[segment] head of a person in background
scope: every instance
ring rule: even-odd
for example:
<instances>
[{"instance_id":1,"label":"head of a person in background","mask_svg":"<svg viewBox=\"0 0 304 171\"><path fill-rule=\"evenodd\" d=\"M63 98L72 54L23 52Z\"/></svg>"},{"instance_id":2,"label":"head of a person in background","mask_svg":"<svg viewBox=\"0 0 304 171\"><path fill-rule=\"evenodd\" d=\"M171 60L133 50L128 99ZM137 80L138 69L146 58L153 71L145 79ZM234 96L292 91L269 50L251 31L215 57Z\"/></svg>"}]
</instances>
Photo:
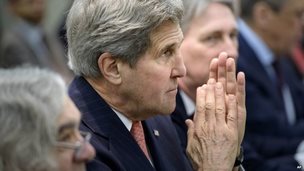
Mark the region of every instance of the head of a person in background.
<instances>
[{"instance_id":1,"label":"head of a person in background","mask_svg":"<svg viewBox=\"0 0 304 171\"><path fill-rule=\"evenodd\" d=\"M0 70L1 77L0 80L0 133L1 138L0 145L0 171L85 171L85 163L94 157L95 151L88 141L90 135L84 133L80 133L78 128L81 115L67 95L64 82L58 75L48 71L35 68L16 68L18 69Z\"/></svg>"},{"instance_id":2,"label":"head of a person in background","mask_svg":"<svg viewBox=\"0 0 304 171\"><path fill-rule=\"evenodd\" d=\"M8 4L10 9L16 16L21 18L26 21L36 25L42 22L45 13L46 7L46 0L8 0Z\"/></svg>"},{"instance_id":3,"label":"head of a person in background","mask_svg":"<svg viewBox=\"0 0 304 171\"><path fill-rule=\"evenodd\" d=\"M196 88L207 82L209 74L209 65L212 59L218 56L223 51L227 52L229 57L236 59L238 55L238 43L237 38L238 32L236 18L234 14L234 6L233 1L225 0L183 0L185 11L181 26L184 34L184 40L181 46L181 51L187 70L187 75L179 80L179 87L195 100Z\"/></svg>"},{"instance_id":4,"label":"head of a person in background","mask_svg":"<svg viewBox=\"0 0 304 171\"><path fill-rule=\"evenodd\" d=\"M294 47L301 37L302 32L301 29L303 20L304 12L304 0L241 0L241 18L245 20L248 25L257 33L272 51L278 56L284 55L291 52L289 51Z\"/></svg>"},{"instance_id":5,"label":"head of a person in background","mask_svg":"<svg viewBox=\"0 0 304 171\"><path fill-rule=\"evenodd\" d=\"M175 98L177 91L177 78L184 76L186 72L181 54L179 49L183 36L180 26L180 22L183 14L183 6L181 1L177 0L146 0L142 1L136 0L117 0L110 3L106 0L91 1L75 0L67 18L67 30L69 63L72 69L76 74L84 77L111 107L126 115L130 120L143 120L158 114L170 114L175 108Z\"/></svg>"}]
</instances>

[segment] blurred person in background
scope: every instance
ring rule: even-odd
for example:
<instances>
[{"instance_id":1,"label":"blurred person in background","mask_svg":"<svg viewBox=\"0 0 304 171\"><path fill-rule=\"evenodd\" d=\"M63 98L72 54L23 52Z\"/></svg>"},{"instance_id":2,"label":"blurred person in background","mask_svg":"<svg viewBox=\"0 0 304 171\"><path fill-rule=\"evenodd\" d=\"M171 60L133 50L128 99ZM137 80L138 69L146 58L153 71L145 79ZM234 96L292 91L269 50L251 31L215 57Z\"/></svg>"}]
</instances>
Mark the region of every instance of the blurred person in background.
<instances>
[{"instance_id":1,"label":"blurred person in background","mask_svg":"<svg viewBox=\"0 0 304 171\"><path fill-rule=\"evenodd\" d=\"M293 52L291 56L292 58L292 63L297 70L298 71L298 75L302 80L304 85L304 18L303 16L302 33L302 37L298 44L297 45L293 50Z\"/></svg>"},{"instance_id":2,"label":"blurred person in background","mask_svg":"<svg viewBox=\"0 0 304 171\"><path fill-rule=\"evenodd\" d=\"M63 47L64 47L65 53L67 53L67 49L68 47L67 43L66 30L66 20L68 12L67 12L63 15L65 16L61 19L61 23L58 29L57 30L57 34ZM68 3L67 7L68 6L67 10L68 8L69 10L72 5L74 0L70 0Z\"/></svg>"},{"instance_id":3,"label":"blurred person in background","mask_svg":"<svg viewBox=\"0 0 304 171\"><path fill-rule=\"evenodd\" d=\"M1 138L0 143L0 171L85 171L85 163L93 158L95 152L89 141L91 134L79 131L79 124L81 116L78 110L67 95L65 84L59 75L52 72L35 68L18 68L14 69L0 69L0 134Z\"/></svg>"},{"instance_id":4,"label":"blurred person in background","mask_svg":"<svg viewBox=\"0 0 304 171\"><path fill-rule=\"evenodd\" d=\"M42 23L46 9L46 0L8 0L6 7L7 7L13 19L11 25L6 28L2 38L0 46L3 52L3 56L1 56L0 61L0 68L6 68L15 67L21 65L25 65L38 66L42 68L48 68L61 74L67 82L71 80L72 74L67 65L67 60L64 53L62 46L55 36L47 34L43 28Z\"/></svg>"},{"instance_id":5,"label":"blurred person in background","mask_svg":"<svg viewBox=\"0 0 304 171\"><path fill-rule=\"evenodd\" d=\"M304 92L303 85L296 75L294 69L285 61L298 41L301 36L301 20L304 10L304 0L241 0L241 19L239 21L239 57L237 63L237 67L239 71L244 71L246 75L246 97L247 119L244 143L245 158L244 163L245 170L273 171L292 171L304 166Z\"/></svg>"},{"instance_id":6,"label":"blurred person in background","mask_svg":"<svg viewBox=\"0 0 304 171\"><path fill-rule=\"evenodd\" d=\"M228 72L234 77L235 71L234 59L237 59L238 53L238 44L237 37L238 33L237 24L235 13L238 3L232 0L182 0L185 8L184 17L182 21L181 27L184 34L184 39L181 45L181 53L183 57L187 71L186 75L178 80L179 91L176 96L176 107L171 116L172 120L181 139L182 145L186 150L187 142L187 126L185 122L186 119L192 119L195 111L196 95L196 91L199 86L206 84L209 77L209 71L211 69L215 74L211 75L210 76L215 78L220 77L219 80L224 86L228 93L235 94L237 90L236 86L227 85L225 75L217 74L213 67L215 63L212 64L212 69L208 66L214 58L216 63L218 59L217 56L223 51L227 53L227 55L222 55L218 62L219 70L225 71L227 66ZM238 118L244 122L247 118ZM243 136L244 132L242 132L240 136ZM240 147L241 140L239 144Z\"/></svg>"}]
</instances>

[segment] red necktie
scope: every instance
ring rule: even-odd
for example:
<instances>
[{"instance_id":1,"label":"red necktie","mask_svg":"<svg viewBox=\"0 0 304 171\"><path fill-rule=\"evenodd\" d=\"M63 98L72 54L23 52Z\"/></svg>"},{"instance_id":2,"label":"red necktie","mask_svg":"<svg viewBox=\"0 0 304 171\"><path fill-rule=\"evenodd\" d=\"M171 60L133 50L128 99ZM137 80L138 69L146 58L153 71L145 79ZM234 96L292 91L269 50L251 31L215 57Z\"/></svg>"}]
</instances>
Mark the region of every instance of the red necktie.
<instances>
[{"instance_id":1,"label":"red necktie","mask_svg":"<svg viewBox=\"0 0 304 171\"><path fill-rule=\"evenodd\" d=\"M132 135L137 143L140 147L141 149L149 160L150 160L150 159L147 149L145 139L144 133L142 125L140 121L134 121L132 125L131 132L130 130L131 135Z\"/></svg>"}]
</instances>

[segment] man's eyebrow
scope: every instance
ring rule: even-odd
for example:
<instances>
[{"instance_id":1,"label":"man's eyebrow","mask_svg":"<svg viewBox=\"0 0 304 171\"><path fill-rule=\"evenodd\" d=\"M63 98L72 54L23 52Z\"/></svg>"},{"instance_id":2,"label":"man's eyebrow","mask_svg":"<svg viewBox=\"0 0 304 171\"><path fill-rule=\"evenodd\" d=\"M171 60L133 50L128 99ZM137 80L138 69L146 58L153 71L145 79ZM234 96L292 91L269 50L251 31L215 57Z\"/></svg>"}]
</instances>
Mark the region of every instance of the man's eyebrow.
<instances>
[{"instance_id":1,"label":"man's eyebrow","mask_svg":"<svg viewBox=\"0 0 304 171\"><path fill-rule=\"evenodd\" d=\"M172 43L167 45L162 49L170 49L175 47L175 46L179 47L182 43L184 39L183 37L179 43Z\"/></svg>"},{"instance_id":2,"label":"man's eyebrow","mask_svg":"<svg viewBox=\"0 0 304 171\"><path fill-rule=\"evenodd\" d=\"M73 129L78 125L74 122L70 121L71 122L68 122L64 124L59 127L58 132L60 133L67 129Z\"/></svg>"},{"instance_id":3,"label":"man's eyebrow","mask_svg":"<svg viewBox=\"0 0 304 171\"><path fill-rule=\"evenodd\" d=\"M175 45L176 44L169 44L167 45L163 48L164 50L173 48Z\"/></svg>"}]
</instances>

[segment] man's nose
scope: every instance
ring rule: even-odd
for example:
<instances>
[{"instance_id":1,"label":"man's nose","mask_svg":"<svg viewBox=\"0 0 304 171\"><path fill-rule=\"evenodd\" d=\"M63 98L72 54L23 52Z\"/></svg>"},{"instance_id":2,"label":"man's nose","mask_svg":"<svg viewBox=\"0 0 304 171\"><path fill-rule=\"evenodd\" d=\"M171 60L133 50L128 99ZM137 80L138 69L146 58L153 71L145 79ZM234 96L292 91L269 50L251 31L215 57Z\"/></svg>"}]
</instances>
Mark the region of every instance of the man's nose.
<instances>
[{"instance_id":1,"label":"man's nose","mask_svg":"<svg viewBox=\"0 0 304 171\"><path fill-rule=\"evenodd\" d=\"M184 63L183 58L181 54L182 53L178 53L174 62L174 66L172 70L171 77L178 77L176 78L184 77L186 74L186 68Z\"/></svg>"},{"instance_id":2,"label":"man's nose","mask_svg":"<svg viewBox=\"0 0 304 171\"><path fill-rule=\"evenodd\" d=\"M95 156L95 150L93 146L89 143L85 143L83 146L83 147L80 152L80 153L75 156L75 161L78 162L86 162L92 160Z\"/></svg>"},{"instance_id":3,"label":"man's nose","mask_svg":"<svg viewBox=\"0 0 304 171\"><path fill-rule=\"evenodd\" d=\"M223 51L227 52L228 56L228 57L233 58L236 60L236 59L238 56L238 41L233 39L229 37L228 39L227 37L224 43L224 46L222 50Z\"/></svg>"}]
</instances>

